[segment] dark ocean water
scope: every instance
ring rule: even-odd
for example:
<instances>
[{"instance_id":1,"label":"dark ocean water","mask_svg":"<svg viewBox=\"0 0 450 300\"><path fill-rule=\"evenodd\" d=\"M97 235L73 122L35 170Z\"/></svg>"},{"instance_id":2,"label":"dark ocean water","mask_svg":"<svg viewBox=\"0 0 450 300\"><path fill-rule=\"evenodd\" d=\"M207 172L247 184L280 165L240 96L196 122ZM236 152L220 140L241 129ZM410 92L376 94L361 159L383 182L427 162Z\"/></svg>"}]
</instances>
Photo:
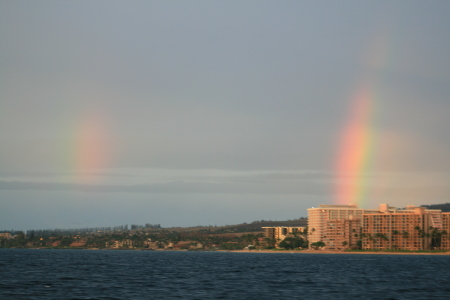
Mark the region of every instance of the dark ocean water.
<instances>
[{"instance_id":1,"label":"dark ocean water","mask_svg":"<svg viewBox=\"0 0 450 300\"><path fill-rule=\"evenodd\" d=\"M450 256L388 255L368 255L298 254L278 253L272 254L248 253L151 251L72 250L0 249L0 299L358 299L450 299Z\"/></svg>"}]
</instances>

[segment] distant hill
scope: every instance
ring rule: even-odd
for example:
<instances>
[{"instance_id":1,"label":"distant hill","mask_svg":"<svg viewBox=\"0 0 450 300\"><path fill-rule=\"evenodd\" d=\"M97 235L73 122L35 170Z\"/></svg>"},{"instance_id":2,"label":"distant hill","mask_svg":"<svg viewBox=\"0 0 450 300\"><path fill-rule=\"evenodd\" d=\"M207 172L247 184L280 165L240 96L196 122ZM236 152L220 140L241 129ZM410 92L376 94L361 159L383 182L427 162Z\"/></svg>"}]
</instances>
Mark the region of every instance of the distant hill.
<instances>
[{"instance_id":1,"label":"distant hill","mask_svg":"<svg viewBox=\"0 0 450 300\"><path fill-rule=\"evenodd\" d=\"M304 218L304 219L293 220L289 221L261 221L253 222L248 224L244 223L245 224L230 225L222 227L225 231L229 230L238 232L247 231L262 231L262 227L274 227L278 226L295 227L302 227L307 226L308 222L308 219Z\"/></svg>"},{"instance_id":2,"label":"distant hill","mask_svg":"<svg viewBox=\"0 0 450 300\"><path fill-rule=\"evenodd\" d=\"M450 212L450 203L447 203L443 204L439 204L425 205L421 205L422 207L426 207L428 209L439 209L443 211L441 212Z\"/></svg>"},{"instance_id":3,"label":"distant hill","mask_svg":"<svg viewBox=\"0 0 450 300\"><path fill-rule=\"evenodd\" d=\"M261 227L274 227L278 226L293 227L300 227L307 226L307 218L303 218L301 219L285 221L262 221L254 222L247 224L230 225L225 227L241 230L248 229L248 231L250 231L256 229L261 230Z\"/></svg>"},{"instance_id":4,"label":"distant hill","mask_svg":"<svg viewBox=\"0 0 450 300\"><path fill-rule=\"evenodd\" d=\"M279 226L292 227L307 227L307 218L301 218L296 220L280 221L265 221L263 220L259 221L255 221L251 223L245 223L241 224L231 225L212 227L204 227L200 226L196 227L172 228L165 228L160 230L166 230L187 232L192 231L207 231L211 233L228 233L235 232L233 233L242 232L262 232L262 227L275 227Z\"/></svg>"}]
</instances>

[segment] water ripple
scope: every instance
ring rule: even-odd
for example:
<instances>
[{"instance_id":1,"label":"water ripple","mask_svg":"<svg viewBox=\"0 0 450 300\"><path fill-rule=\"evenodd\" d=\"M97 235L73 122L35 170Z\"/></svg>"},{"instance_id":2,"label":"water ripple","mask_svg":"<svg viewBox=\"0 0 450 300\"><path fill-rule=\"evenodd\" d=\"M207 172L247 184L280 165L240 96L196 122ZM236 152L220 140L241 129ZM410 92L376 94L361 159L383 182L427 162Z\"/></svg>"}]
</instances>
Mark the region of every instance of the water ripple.
<instances>
[{"instance_id":1,"label":"water ripple","mask_svg":"<svg viewBox=\"0 0 450 300\"><path fill-rule=\"evenodd\" d=\"M193 252L53 250L0 249L0 253L2 260L0 276L0 299L209 299L273 299L292 298L329 299L450 299L450 256L351 255L257 254L249 253Z\"/></svg>"}]
</instances>

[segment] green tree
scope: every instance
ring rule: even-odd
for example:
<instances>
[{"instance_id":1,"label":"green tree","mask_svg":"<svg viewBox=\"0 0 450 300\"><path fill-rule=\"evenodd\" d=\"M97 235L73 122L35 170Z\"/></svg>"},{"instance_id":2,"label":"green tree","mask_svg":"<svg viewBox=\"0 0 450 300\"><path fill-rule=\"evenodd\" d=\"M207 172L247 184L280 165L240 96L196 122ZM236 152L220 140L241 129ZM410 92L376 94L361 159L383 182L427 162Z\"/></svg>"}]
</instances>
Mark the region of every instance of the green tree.
<instances>
[{"instance_id":1,"label":"green tree","mask_svg":"<svg viewBox=\"0 0 450 300\"><path fill-rule=\"evenodd\" d=\"M356 245L357 243L357 249L362 249L362 240L357 240Z\"/></svg>"},{"instance_id":2,"label":"green tree","mask_svg":"<svg viewBox=\"0 0 450 300\"><path fill-rule=\"evenodd\" d=\"M279 247L281 248L288 249L297 249L302 246L304 242L302 238L296 237L287 237L289 238L285 238L282 242L279 243Z\"/></svg>"},{"instance_id":3,"label":"green tree","mask_svg":"<svg viewBox=\"0 0 450 300\"><path fill-rule=\"evenodd\" d=\"M316 249L321 247L325 247L325 243L323 241L320 241L313 243L310 245Z\"/></svg>"},{"instance_id":4,"label":"green tree","mask_svg":"<svg viewBox=\"0 0 450 300\"><path fill-rule=\"evenodd\" d=\"M244 248L241 244L229 243L224 243L220 244L220 249L225 250L242 250Z\"/></svg>"},{"instance_id":5,"label":"green tree","mask_svg":"<svg viewBox=\"0 0 450 300\"><path fill-rule=\"evenodd\" d=\"M309 241L305 239L303 239L303 242L301 246L302 248L307 249L309 246Z\"/></svg>"},{"instance_id":6,"label":"green tree","mask_svg":"<svg viewBox=\"0 0 450 300\"><path fill-rule=\"evenodd\" d=\"M17 232L14 242L15 245L19 247L23 247L25 246L27 242L25 234L23 231L18 231L20 232Z\"/></svg>"},{"instance_id":7,"label":"green tree","mask_svg":"<svg viewBox=\"0 0 450 300\"><path fill-rule=\"evenodd\" d=\"M265 238L266 247L267 249L271 249L275 247L276 240L275 239Z\"/></svg>"},{"instance_id":8,"label":"green tree","mask_svg":"<svg viewBox=\"0 0 450 300\"><path fill-rule=\"evenodd\" d=\"M73 239L70 237L63 237L60 242L60 246L65 247L71 246L69 245L72 243Z\"/></svg>"}]
</instances>

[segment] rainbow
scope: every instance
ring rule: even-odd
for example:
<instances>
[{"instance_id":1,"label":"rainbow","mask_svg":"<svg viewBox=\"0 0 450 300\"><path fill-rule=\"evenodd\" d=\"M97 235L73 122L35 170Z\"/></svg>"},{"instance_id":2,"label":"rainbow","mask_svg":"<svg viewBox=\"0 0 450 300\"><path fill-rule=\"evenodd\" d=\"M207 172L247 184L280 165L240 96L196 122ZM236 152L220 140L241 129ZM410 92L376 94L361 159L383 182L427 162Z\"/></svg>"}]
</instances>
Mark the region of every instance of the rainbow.
<instances>
[{"instance_id":1,"label":"rainbow","mask_svg":"<svg viewBox=\"0 0 450 300\"><path fill-rule=\"evenodd\" d=\"M370 89L366 87L360 90L352 100L351 110L349 118L340 137L340 143L335 167L338 175L335 194L336 196L335 202L338 204L357 204L363 207L367 192L367 172L370 168L373 156L374 136L375 136L372 124L374 113L374 96L370 94Z\"/></svg>"},{"instance_id":2,"label":"rainbow","mask_svg":"<svg viewBox=\"0 0 450 300\"><path fill-rule=\"evenodd\" d=\"M81 183L89 183L96 182L100 179L99 172L102 168L105 168L110 161L111 150L109 144L108 135L105 116L98 110L89 109L81 112L75 119L73 123L72 136L70 139L69 154L70 167L74 172L74 181Z\"/></svg>"},{"instance_id":3,"label":"rainbow","mask_svg":"<svg viewBox=\"0 0 450 300\"><path fill-rule=\"evenodd\" d=\"M373 168L375 141L377 134L375 123L375 118L377 110L376 104L380 101L380 97L376 93L379 88L378 83L383 70L388 67L388 47L390 38L387 30L382 30L388 28L380 28L368 45L366 55L363 59L366 76L362 76L362 84L350 101L350 110L348 118L339 137L338 148L334 167L337 175L334 192L335 196L334 202L337 204L355 204L364 207L368 200L369 196L369 184L370 174Z\"/></svg>"}]
</instances>

